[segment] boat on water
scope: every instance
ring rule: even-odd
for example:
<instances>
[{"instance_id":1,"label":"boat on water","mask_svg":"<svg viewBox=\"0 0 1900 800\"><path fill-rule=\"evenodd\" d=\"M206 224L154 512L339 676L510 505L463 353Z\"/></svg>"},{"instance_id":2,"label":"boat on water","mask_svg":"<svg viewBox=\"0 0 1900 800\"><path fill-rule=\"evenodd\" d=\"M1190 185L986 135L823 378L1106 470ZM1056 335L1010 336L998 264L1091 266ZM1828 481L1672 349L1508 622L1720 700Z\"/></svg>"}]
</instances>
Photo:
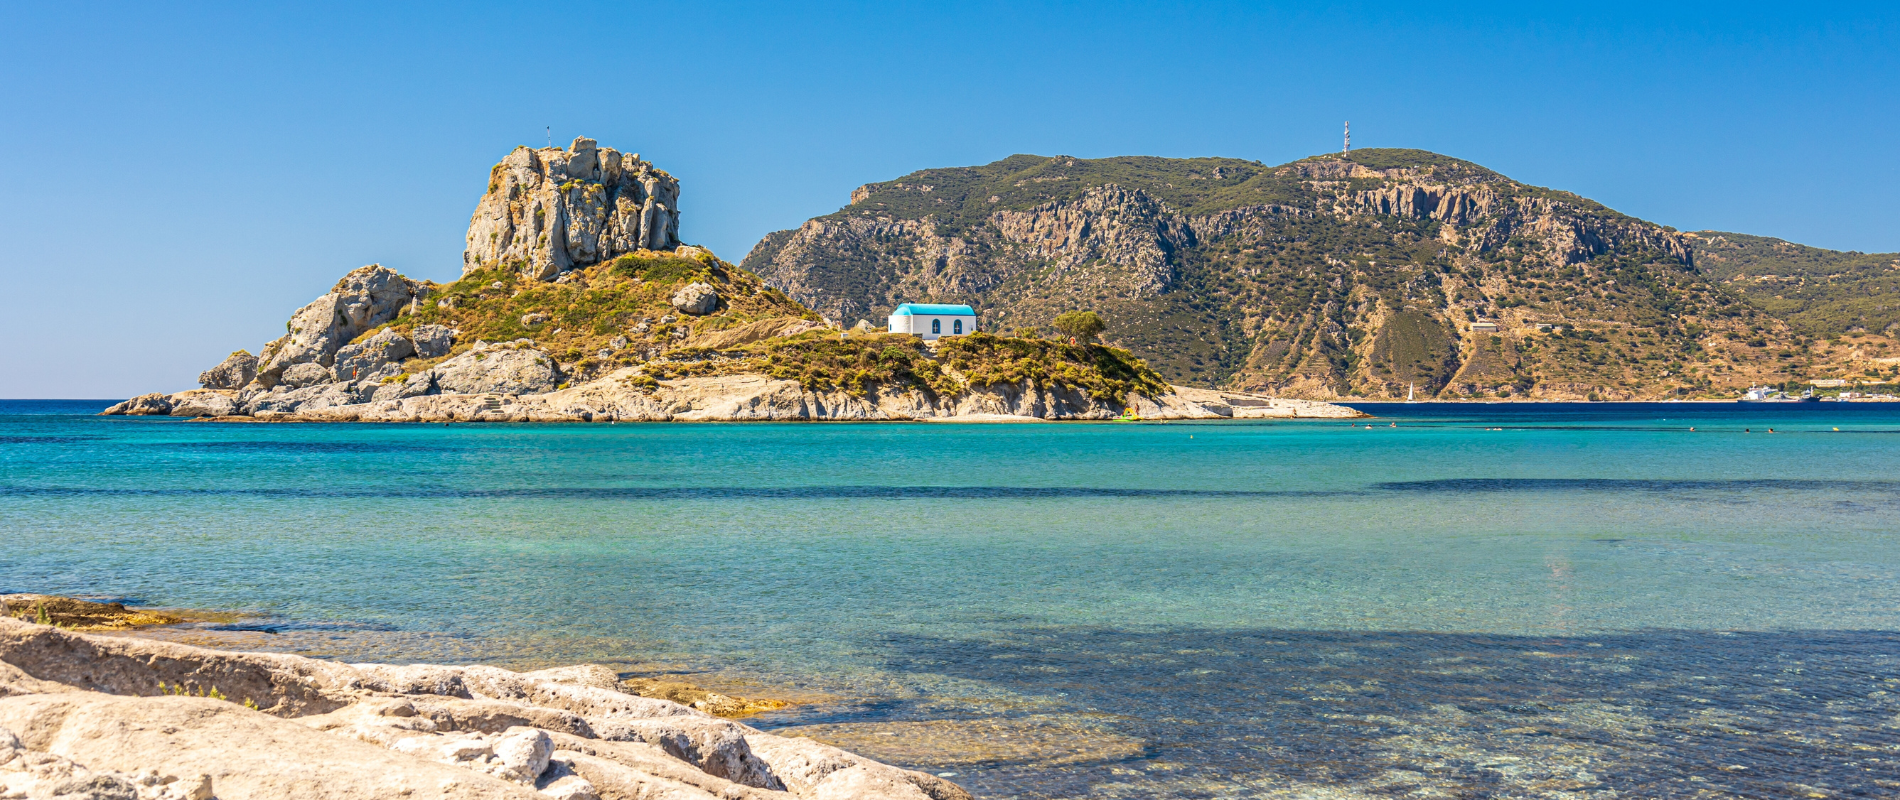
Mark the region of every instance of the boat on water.
<instances>
[{"instance_id":1,"label":"boat on water","mask_svg":"<svg viewBox=\"0 0 1900 800\"><path fill-rule=\"evenodd\" d=\"M1782 391L1765 386L1749 388L1738 402L1749 403L1808 403L1819 402L1820 398L1816 397L1811 388L1798 396L1789 395Z\"/></svg>"}]
</instances>

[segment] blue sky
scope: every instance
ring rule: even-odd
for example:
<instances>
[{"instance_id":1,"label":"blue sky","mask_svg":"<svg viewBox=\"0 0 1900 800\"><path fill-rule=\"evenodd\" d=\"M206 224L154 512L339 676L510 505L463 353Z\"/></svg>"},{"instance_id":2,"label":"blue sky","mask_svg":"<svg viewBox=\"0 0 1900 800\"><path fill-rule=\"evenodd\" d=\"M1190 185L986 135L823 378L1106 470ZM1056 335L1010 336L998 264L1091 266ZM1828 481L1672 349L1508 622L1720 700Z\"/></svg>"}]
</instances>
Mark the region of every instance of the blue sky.
<instances>
[{"instance_id":1,"label":"blue sky","mask_svg":"<svg viewBox=\"0 0 1900 800\"><path fill-rule=\"evenodd\" d=\"M928 167L984 163L1013 154L1228 156L1278 163L1338 147L1341 122L1352 120L1355 147L1418 147L1473 160L1525 182L1572 190L1660 224L1758 233L1833 248L1900 252L1900 13L1891 5L1591 4L1527 11L1528 4L942 4L416 4L333 2L313 5L6 4L0 38L0 144L11 157L0 175L0 397L110 397L183 388L234 348L259 349L294 311L354 267L377 261L419 278L455 278L464 231L490 166L514 146L584 136L642 155L682 179L682 235L736 262L764 234L840 208L853 187Z\"/></svg>"}]
</instances>

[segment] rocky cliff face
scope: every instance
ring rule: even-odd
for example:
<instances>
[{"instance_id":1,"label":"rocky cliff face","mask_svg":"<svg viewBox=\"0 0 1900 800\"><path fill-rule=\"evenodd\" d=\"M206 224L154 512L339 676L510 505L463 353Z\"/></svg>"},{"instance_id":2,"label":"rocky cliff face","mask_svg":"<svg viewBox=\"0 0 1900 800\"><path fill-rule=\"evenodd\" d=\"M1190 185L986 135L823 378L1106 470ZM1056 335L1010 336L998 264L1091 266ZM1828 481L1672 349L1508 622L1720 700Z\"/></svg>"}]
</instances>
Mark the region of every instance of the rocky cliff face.
<instances>
[{"instance_id":1,"label":"rocky cliff face","mask_svg":"<svg viewBox=\"0 0 1900 800\"><path fill-rule=\"evenodd\" d=\"M678 180L639 158L598 146L593 139L576 138L569 149L518 147L492 169L488 187L471 219L464 255L464 272L504 264L536 280L547 280L575 267L591 265L639 250L670 250L679 246Z\"/></svg>"},{"instance_id":2,"label":"rocky cliff face","mask_svg":"<svg viewBox=\"0 0 1900 800\"><path fill-rule=\"evenodd\" d=\"M1044 325L1064 309L1093 308L1110 318L1109 340L1133 350L1174 382L1322 398L1488 395L1625 398L1724 394L1746 384L1796 377L1777 356L1798 340L1780 321L1747 306L1698 271L1686 237L1574 195L1521 184L1471 163L1419 151L1374 150L1308 159L1277 167L1230 159L1084 159L1019 156L981 167L927 171L858 189L844 210L768 236L742 262L792 297L838 320L880 319L901 301L963 302L978 307L985 330ZM1741 333L1768 340L1771 350L1742 347Z\"/></svg>"}]
</instances>

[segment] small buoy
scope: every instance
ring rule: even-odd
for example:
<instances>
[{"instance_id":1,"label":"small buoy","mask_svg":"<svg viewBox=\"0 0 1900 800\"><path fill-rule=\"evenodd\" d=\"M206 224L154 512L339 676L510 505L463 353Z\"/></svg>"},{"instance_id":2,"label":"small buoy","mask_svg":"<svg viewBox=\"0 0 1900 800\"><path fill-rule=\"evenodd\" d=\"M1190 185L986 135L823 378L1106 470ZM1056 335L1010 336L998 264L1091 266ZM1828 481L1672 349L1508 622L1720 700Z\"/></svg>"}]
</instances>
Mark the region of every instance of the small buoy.
<instances>
[{"instance_id":1,"label":"small buoy","mask_svg":"<svg viewBox=\"0 0 1900 800\"><path fill-rule=\"evenodd\" d=\"M1839 427L1835 427L1834 426L1833 431L1837 432L1841 429L1837 428Z\"/></svg>"}]
</instances>

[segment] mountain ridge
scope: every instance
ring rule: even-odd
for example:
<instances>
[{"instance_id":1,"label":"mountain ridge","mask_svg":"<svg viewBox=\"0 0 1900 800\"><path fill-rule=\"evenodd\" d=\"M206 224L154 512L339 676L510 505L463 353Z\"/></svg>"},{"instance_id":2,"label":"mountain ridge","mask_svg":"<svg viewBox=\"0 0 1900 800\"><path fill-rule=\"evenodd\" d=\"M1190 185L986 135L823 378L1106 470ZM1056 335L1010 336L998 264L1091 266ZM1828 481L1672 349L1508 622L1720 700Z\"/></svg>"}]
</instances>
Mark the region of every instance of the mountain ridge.
<instances>
[{"instance_id":1,"label":"mountain ridge","mask_svg":"<svg viewBox=\"0 0 1900 800\"><path fill-rule=\"evenodd\" d=\"M1243 159L1128 156L1093 160L1018 154L986 165L922 170L860 187L841 210L765 236L741 264L802 303L836 319L876 317L901 301L967 302L980 308L987 330L1042 326L1062 309L1096 308L1110 317L1108 339L1133 351L1175 383L1323 399L1401 397L1415 387L1429 396L1636 399L1732 395L1743 386L1865 369L1869 359L1892 348L1891 337L1869 333L1847 347L1783 320L1696 267L1697 237L1627 215L1571 192L1523 184L1472 162L1419 150L1378 149L1313 156L1273 167Z\"/></svg>"}]
</instances>

